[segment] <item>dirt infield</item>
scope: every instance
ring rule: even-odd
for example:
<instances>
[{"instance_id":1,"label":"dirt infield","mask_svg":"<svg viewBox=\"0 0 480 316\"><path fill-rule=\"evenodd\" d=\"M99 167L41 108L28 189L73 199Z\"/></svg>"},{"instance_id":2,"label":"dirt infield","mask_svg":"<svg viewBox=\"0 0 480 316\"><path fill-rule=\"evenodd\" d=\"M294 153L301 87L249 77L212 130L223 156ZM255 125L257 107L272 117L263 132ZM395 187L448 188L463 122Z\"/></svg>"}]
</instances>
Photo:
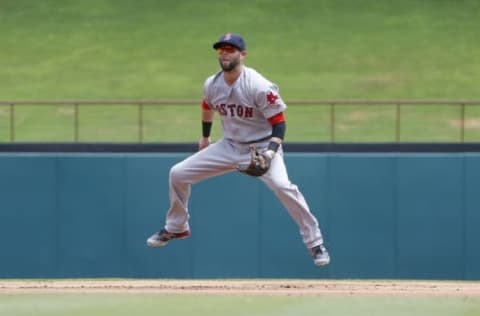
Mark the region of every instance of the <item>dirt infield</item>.
<instances>
[{"instance_id":1,"label":"dirt infield","mask_svg":"<svg viewBox=\"0 0 480 316\"><path fill-rule=\"evenodd\" d=\"M441 296L480 297L480 282L448 281L361 280L214 280L118 280L0 280L0 294L41 293L132 293L187 294L245 295L343 295L378 296Z\"/></svg>"}]
</instances>

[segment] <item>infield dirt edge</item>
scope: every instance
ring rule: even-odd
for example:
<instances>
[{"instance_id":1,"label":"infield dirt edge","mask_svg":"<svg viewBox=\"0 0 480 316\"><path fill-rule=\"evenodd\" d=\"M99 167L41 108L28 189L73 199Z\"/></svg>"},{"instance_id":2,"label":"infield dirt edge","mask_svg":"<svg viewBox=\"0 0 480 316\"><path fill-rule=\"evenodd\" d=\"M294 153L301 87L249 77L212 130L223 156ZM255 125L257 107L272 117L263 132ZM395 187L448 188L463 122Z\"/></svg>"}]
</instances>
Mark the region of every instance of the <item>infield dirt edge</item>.
<instances>
[{"instance_id":1,"label":"infield dirt edge","mask_svg":"<svg viewBox=\"0 0 480 316\"><path fill-rule=\"evenodd\" d=\"M246 280L228 279L200 280L156 279L66 279L46 280L5 280L0 280L0 294L27 293L113 293L190 294L241 295L346 295L373 296L443 296L480 297L480 282L474 281L429 281L407 280L307 280L287 279L283 280L277 279L273 280L257 279Z\"/></svg>"}]
</instances>

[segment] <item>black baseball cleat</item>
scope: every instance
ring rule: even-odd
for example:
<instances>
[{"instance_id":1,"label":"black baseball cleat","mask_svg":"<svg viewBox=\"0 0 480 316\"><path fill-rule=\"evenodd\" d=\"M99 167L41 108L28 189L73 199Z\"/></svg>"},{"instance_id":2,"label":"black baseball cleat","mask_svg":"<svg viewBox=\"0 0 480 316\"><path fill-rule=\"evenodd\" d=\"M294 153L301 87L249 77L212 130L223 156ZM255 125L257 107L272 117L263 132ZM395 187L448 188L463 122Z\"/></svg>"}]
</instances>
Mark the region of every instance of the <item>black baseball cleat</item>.
<instances>
[{"instance_id":1,"label":"black baseball cleat","mask_svg":"<svg viewBox=\"0 0 480 316\"><path fill-rule=\"evenodd\" d=\"M323 244L314 247L310 249L310 253L313 258L314 264L318 266L324 266L329 264L330 262L330 258L329 254L327 250Z\"/></svg>"},{"instance_id":2,"label":"black baseball cleat","mask_svg":"<svg viewBox=\"0 0 480 316\"><path fill-rule=\"evenodd\" d=\"M189 230L179 233L173 233L169 232L165 229L161 229L160 231L154 234L148 238L146 243L150 247L161 247L167 245L170 240L175 239L184 239L188 238L191 234Z\"/></svg>"}]
</instances>

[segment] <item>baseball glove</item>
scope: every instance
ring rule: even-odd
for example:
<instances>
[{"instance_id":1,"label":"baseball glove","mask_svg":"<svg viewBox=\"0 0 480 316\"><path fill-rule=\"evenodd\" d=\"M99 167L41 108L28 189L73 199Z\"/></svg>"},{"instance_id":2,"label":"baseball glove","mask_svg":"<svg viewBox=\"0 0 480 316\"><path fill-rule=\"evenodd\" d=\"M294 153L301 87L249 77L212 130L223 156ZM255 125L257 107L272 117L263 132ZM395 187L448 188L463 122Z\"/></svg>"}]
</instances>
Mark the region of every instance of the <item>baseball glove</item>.
<instances>
[{"instance_id":1,"label":"baseball glove","mask_svg":"<svg viewBox=\"0 0 480 316\"><path fill-rule=\"evenodd\" d=\"M249 148L251 155L251 159L249 165L243 169L239 169L239 171L247 174L251 176L258 177L263 175L267 172L270 167L271 161L275 153L271 149L264 152L260 153L255 144L251 144Z\"/></svg>"}]
</instances>

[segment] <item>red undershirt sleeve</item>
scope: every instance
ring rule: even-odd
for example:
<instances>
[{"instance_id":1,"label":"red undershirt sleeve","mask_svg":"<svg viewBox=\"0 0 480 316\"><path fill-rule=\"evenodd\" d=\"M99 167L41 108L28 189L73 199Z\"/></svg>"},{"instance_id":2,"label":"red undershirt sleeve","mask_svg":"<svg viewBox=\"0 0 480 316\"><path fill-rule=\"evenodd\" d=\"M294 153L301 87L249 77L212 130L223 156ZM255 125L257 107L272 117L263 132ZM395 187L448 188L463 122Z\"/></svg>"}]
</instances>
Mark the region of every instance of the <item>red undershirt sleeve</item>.
<instances>
[{"instance_id":1,"label":"red undershirt sleeve","mask_svg":"<svg viewBox=\"0 0 480 316\"><path fill-rule=\"evenodd\" d=\"M284 112L281 112L269 118L268 119L268 120L272 125L277 124L283 122L285 122L285 117L283 113Z\"/></svg>"}]
</instances>

